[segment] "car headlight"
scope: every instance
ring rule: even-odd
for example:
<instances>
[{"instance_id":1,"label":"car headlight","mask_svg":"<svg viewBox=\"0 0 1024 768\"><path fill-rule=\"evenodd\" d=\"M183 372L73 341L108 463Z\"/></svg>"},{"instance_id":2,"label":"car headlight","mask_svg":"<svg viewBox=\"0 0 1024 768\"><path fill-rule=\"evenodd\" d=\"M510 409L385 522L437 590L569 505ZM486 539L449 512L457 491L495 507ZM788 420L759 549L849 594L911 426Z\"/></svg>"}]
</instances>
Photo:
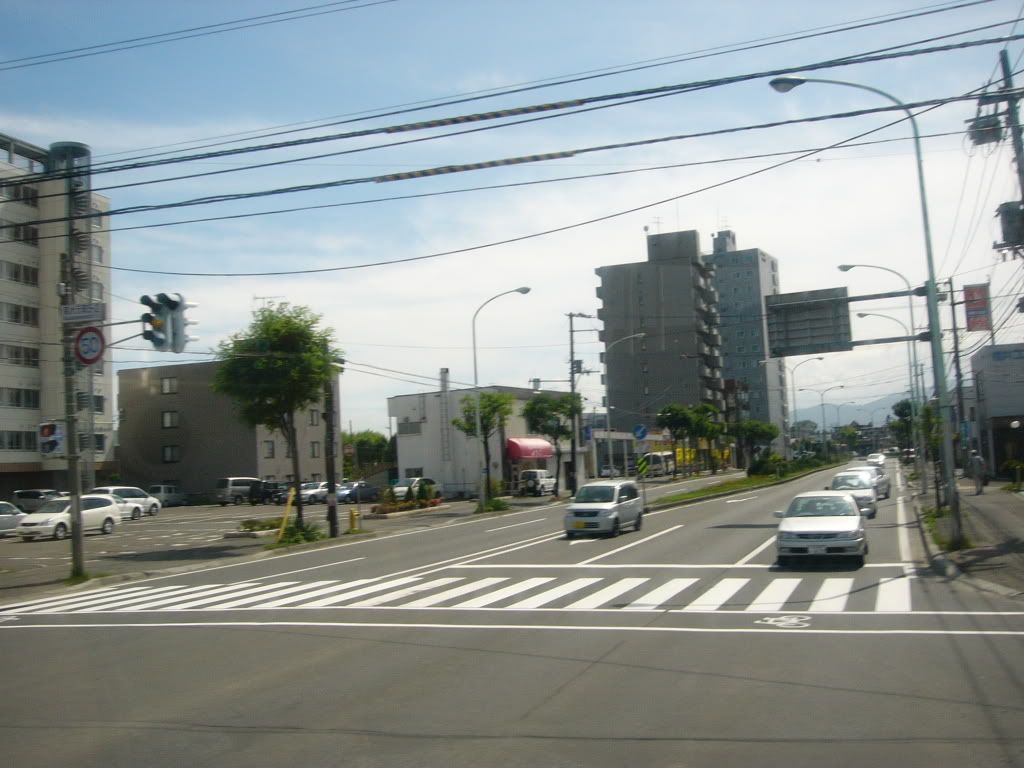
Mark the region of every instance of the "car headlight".
<instances>
[{"instance_id":1,"label":"car headlight","mask_svg":"<svg viewBox=\"0 0 1024 768\"><path fill-rule=\"evenodd\" d=\"M798 534L794 532L788 532L784 531L778 533L778 539L782 541L789 541L798 540Z\"/></svg>"}]
</instances>

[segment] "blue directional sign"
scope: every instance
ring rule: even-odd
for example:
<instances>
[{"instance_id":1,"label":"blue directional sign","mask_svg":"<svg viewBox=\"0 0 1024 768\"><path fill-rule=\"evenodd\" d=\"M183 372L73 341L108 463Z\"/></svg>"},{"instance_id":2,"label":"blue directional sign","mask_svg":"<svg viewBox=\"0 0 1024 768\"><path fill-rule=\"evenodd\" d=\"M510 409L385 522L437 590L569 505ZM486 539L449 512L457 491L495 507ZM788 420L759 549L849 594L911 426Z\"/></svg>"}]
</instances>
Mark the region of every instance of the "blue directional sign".
<instances>
[{"instance_id":1,"label":"blue directional sign","mask_svg":"<svg viewBox=\"0 0 1024 768\"><path fill-rule=\"evenodd\" d=\"M583 440L588 443L592 440L593 428L589 425L585 425L583 428Z\"/></svg>"},{"instance_id":2,"label":"blue directional sign","mask_svg":"<svg viewBox=\"0 0 1024 768\"><path fill-rule=\"evenodd\" d=\"M635 438L639 440L643 440L648 434L646 426L642 424L634 425L633 434Z\"/></svg>"}]
</instances>

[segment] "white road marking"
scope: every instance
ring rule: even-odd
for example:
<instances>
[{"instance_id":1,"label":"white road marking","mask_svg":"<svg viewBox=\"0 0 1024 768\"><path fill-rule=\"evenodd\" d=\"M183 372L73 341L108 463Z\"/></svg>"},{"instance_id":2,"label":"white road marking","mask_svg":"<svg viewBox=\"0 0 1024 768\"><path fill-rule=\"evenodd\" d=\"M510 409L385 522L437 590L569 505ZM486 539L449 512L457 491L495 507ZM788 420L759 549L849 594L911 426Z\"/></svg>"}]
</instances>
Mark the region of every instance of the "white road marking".
<instances>
[{"instance_id":1,"label":"white road marking","mask_svg":"<svg viewBox=\"0 0 1024 768\"><path fill-rule=\"evenodd\" d=\"M757 495L753 496L731 499L727 499L726 502L728 504L736 503L740 503L759 498Z\"/></svg>"},{"instance_id":2,"label":"white road marking","mask_svg":"<svg viewBox=\"0 0 1024 768\"><path fill-rule=\"evenodd\" d=\"M760 545L747 555L738 561L737 561L736 565L745 565L764 550L775 542L775 536L773 536Z\"/></svg>"},{"instance_id":3,"label":"white road marking","mask_svg":"<svg viewBox=\"0 0 1024 768\"><path fill-rule=\"evenodd\" d=\"M785 604L802 580L798 578L779 578L773 580L754 600L746 609L747 611L770 612L783 610Z\"/></svg>"},{"instance_id":4,"label":"white road marking","mask_svg":"<svg viewBox=\"0 0 1024 768\"><path fill-rule=\"evenodd\" d=\"M207 610L223 610L236 608L265 601L269 598L274 598L288 594L292 594L300 591L308 594L309 590L326 585L337 583L333 581L316 581L318 582L304 583L287 582L270 585L271 591L269 595L264 592L257 594L251 594L236 600L232 600L227 603L219 603Z\"/></svg>"},{"instance_id":5,"label":"white road marking","mask_svg":"<svg viewBox=\"0 0 1024 768\"><path fill-rule=\"evenodd\" d=\"M182 601L182 594L186 591L196 591L191 589L169 597L163 597L126 607L122 606L116 606L115 610L132 612L150 610L155 608L166 610L168 605ZM256 586L258 582L241 582L243 583L220 586L204 591L205 596L232 594Z\"/></svg>"},{"instance_id":6,"label":"white road marking","mask_svg":"<svg viewBox=\"0 0 1024 768\"><path fill-rule=\"evenodd\" d=\"M213 603L219 603L224 599L223 595L210 596L206 594L197 599L192 599L180 604L176 599L163 609L172 611L187 610L207 606ZM279 582L277 583L252 585L243 590L237 590L231 593L229 597L234 598L240 594L244 597L250 597L254 595L262 596L268 592L275 592L281 588L299 583L297 582Z\"/></svg>"},{"instance_id":7,"label":"white road marking","mask_svg":"<svg viewBox=\"0 0 1024 768\"><path fill-rule=\"evenodd\" d=\"M518 602L507 607L511 609L531 609L538 608L561 597L583 589L602 580L595 577L584 577L556 586Z\"/></svg>"},{"instance_id":8,"label":"white road marking","mask_svg":"<svg viewBox=\"0 0 1024 768\"><path fill-rule=\"evenodd\" d=\"M298 595L289 596L259 603L249 607L253 609L266 609L279 607L311 598L334 593L365 584L371 581L370 579L361 579L337 584L308 592L304 592Z\"/></svg>"},{"instance_id":9,"label":"white road marking","mask_svg":"<svg viewBox=\"0 0 1024 768\"><path fill-rule=\"evenodd\" d=\"M352 608L371 607L403 598L409 595L441 587L463 579L460 577L445 577L403 588L393 592L389 592L349 604L345 607Z\"/></svg>"},{"instance_id":10,"label":"white road marking","mask_svg":"<svg viewBox=\"0 0 1024 768\"><path fill-rule=\"evenodd\" d=\"M626 610L649 610L656 609L661 605L699 580L695 578L673 578L626 606Z\"/></svg>"},{"instance_id":11,"label":"white road marking","mask_svg":"<svg viewBox=\"0 0 1024 768\"><path fill-rule=\"evenodd\" d=\"M303 603L301 608L308 608L329 607L356 597L377 592L383 592L402 585L420 581L420 577L412 576L405 577L378 583L374 583L327 597L310 603Z\"/></svg>"},{"instance_id":12,"label":"white road marking","mask_svg":"<svg viewBox=\"0 0 1024 768\"><path fill-rule=\"evenodd\" d=\"M905 564L904 569L906 574L909 576L913 570L909 554L910 550L908 524L907 516L903 496L897 497L897 537L899 548L900 558Z\"/></svg>"},{"instance_id":13,"label":"white road marking","mask_svg":"<svg viewBox=\"0 0 1024 768\"><path fill-rule=\"evenodd\" d=\"M850 578L826 578L808 609L813 612L836 612L843 611L853 585L854 579Z\"/></svg>"},{"instance_id":14,"label":"white road marking","mask_svg":"<svg viewBox=\"0 0 1024 768\"><path fill-rule=\"evenodd\" d=\"M438 604L473 592L477 592L508 580L507 577L489 577L481 580L464 584L436 594L415 600L402 606L408 608L421 608L432 607Z\"/></svg>"},{"instance_id":15,"label":"white road marking","mask_svg":"<svg viewBox=\"0 0 1024 768\"><path fill-rule=\"evenodd\" d=\"M911 608L910 580L906 577L898 578L884 579L879 582L875 610L879 612L909 612Z\"/></svg>"},{"instance_id":16,"label":"white road marking","mask_svg":"<svg viewBox=\"0 0 1024 768\"><path fill-rule=\"evenodd\" d=\"M531 520L490 529L485 530L485 532L492 532L504 530L511 528L532 524L540 522L545 522L545 519L538 519L534 520Z\"/></svg>"},{"instance_id":17,"label":"white road marking","mask_svg":"<svg viewBox=\"0 0 1024 768\"><path fill-rule=\"evenodd\" d=\"M740 578L726 578L719 582L691 603L680 610L685 611L712 611L718 609L748 583L750 579Z\"/></svg>"},{"instance_id":18,"label":"white road marking","mask_svg":"<svg viewBox=\"0 0 1024 768\"><path fill-rule=\"evenodd\" d=\"M553 577L534 577L523 582L517 583L504 588L453 606L455 608L480 608L488 606L501 600L524 592L554 580Z\"/></svg>"},{"instance_id":19,"label":"white road marking","mask_svg":"<svg viewBox=\"0 0 1024 768\"><path fill-rule=\"evenodd\" d=\"M682 523L628 544L584 561L577 565L585 566L609 556L614 555L631 548L648 542L663 535L667 534L685 526Z\"/></svg>"},{"instance_id":20,"label":"white road marking","mask_svg":"<svg viewBox=\"0 0 1024 768\"><path fill-rule=\"evenodd\" d=\"M600 590L565 607L565 610L588 610L597 608L648 581L648 578L635 577L622 579Z\"/></svg>"}]
</instances>

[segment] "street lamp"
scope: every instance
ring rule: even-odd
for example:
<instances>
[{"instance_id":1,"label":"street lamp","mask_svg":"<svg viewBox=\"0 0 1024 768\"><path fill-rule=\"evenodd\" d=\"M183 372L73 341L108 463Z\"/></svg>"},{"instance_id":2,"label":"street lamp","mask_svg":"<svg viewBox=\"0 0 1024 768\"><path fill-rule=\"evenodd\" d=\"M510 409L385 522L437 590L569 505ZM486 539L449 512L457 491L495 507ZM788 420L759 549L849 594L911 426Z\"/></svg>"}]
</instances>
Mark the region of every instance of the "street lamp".
<instances>
[{"instance_id":1,"label":"street lamp","mask_svg":"<svg viewBox=\"0 0 1024 768\"><path fill-rule=\"evenodd\" d=\"M950 422L950 402L947 387L938 308L938 298L920 139L920 134L914 114L906 104L889 93L867 85L839 80L787 76L773 79L769 83L777 92L785 93L806 82L813 82L845 86L867 91L882 97L902 109L909 119L913 134L922 222L927 268L926 293L935 394L938 400L942 435L942 468L947 500L954 520L953 545L959 547L962 537L962 528L957 490L954 478L952 433Z\"/></svg>"},{"instance_id":2,"label":"street lamp","mask_svg":"<svg viewBox=\"0 0 1024 768\"><path fill-rule=\"evenodd\" d=\"M643 338L647 335L644 331L614 340L606 346L605 355L606 417L606 437L608 453L609 469L609 478L615 477L615 467L612 452L612 442L610 426L610 412L611 408L610 399L610 389L608 377L608 360L611 349L618 343L632 339Z\"/></svg>"},{"instance_id":3,"label":"street lamp","mask_svg":"<svg viewBox=\"0 0 1024 768\"><path fill-rule=\"evenodd\" d=\"M824 400L825 394L832 390L845 388L845 385L840 384L829 387L823 390L819 390L807 388L801 388L800 391L811 391L819 394L820 398L822 425L822 447L827 460L829 454L827 446L826 431L825 403Z\"/></svg>"},{"instance_id":4,"label":"street lamp","mask_svg":"<svg viewBox=\"0 0 1024 768\"><path fill-rule=\"evenodd\" d=\"M907 356L908 360L909 389L911 404L911 422L912 432L911 437L915 446L915 464L918 470L918 475L923 481L922 463L924 459L924 449L920 430L915 371L917 367L916 356L913 352L914 346L913 340L909 340ZM913 320L910 329L899 319L887 314L864 312L860 312L857 316L861 318L870 317L879 317L895 322L901 326L908 338L912 336Z\"/></svg>"},{"instance_id":5,"label":"street lamp","mask_svg":"<svg viewBox=\"0 0 1024 768\"><path fill-rule=\"evenodd\" d=\"M822 355L817 357L811 358L801 361L791 368L786 365L786 369L789 373L790 377L790 386L792 393L791 397L792 403L792 412L790 418L790 434L787 443L792 439L795 425L796 413L796 394L797 390L795 382L795 371L802 365L808 362L815 361L822 361L825 359ZM787 444L787 458L791 455L791 450Z\"/></svg>"},{"instance_id":6,"label":"street lamp","mask_svg":"<svg viewBox=\"0 0 1024 768\"><path fill-rule=\"evenodd\" d=\"M513 293L527 294L532 289L524 286L497 294L483 302L477 309L472 318L472 337L474 388L476 392L476 430L479 441L479 458L478 466L480 471L479 486L480 490L479 495L481 511L483 509L487 498L487 468L485 464L485 453L484 442L485 438L482 431L481 410L481 394L478 381L477 346L476 339L476 322L478 314L488 304L498 298Z\"/></svg>"}]
</instances>

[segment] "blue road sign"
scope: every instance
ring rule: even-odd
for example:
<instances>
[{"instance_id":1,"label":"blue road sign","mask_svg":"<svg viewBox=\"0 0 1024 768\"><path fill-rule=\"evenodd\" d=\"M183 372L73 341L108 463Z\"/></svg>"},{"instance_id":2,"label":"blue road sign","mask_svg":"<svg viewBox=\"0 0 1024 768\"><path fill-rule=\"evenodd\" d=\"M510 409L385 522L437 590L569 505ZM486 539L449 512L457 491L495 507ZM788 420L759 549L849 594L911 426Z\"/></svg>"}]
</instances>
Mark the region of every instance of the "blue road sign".
<instances>
[{"instance_id":1,"label":"blue road sign","mask_svg":"<svg viewBox=\"0 0 1024 768\"><path fill-rule=\"evenodd\" d=\"M647 430L646 426L642 424L639 424L633 427L633 434L635 438L639 440L643 440L647 435Z\"/></svg>"}]
</instances>

